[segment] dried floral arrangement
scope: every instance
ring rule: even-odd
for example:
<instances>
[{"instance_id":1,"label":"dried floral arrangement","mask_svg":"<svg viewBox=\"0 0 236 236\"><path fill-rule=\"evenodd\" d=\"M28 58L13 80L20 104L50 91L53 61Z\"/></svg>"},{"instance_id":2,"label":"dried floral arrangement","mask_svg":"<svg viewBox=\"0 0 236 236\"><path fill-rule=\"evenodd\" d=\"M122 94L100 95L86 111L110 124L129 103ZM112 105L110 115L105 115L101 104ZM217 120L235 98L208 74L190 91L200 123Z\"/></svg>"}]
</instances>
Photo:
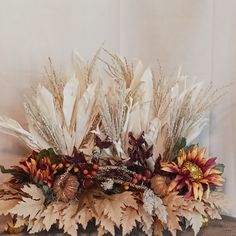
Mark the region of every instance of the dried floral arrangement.
<instances>
[{"instance_id":1,"label":"dried floral arrangement","mask_svg":"<svg viewBox=\"0 0 236 236\"><path fill-rule=\"evenodd\" d=\"M90 62L86 62L75 52L73 60L74 72L69 78L58 75L51 65L47 71L48 81L40 85L26 97L24 106L29 131L25 131L17 121L4 117L0 117L0 131L18 137L32 150L31 154L9 169L0 166L2 173L9 173L12 177L0 186L0 232L14 233L26 228L29 233L36 233L44 230L49 231L53 225L70 235L77 235L78 226L86 229L89 222L94 222L99 236L109 232L113 236L118 229L125 235L131 233L134 228L139 228L148 235L162 235L164 230L169 230L174 235L180 230L192 228L196 235L204 224L210 219L221 219L220 213L225 207L225 198L219 187L223 182L222 174L224 165L216 163L216 158L206 158L205 149L193 143L207 122L206 114L218 98L217 90L210 85L195 81L188 77L178 74L174 80L167 80L161 70L155 77L150 68L145 69L140 61L134 67L118 56L105 51L109 60L101 59L98 52ZM105 73L100 73L97 68L97 60L102 63Z\"/></svg>"}]
</instances>

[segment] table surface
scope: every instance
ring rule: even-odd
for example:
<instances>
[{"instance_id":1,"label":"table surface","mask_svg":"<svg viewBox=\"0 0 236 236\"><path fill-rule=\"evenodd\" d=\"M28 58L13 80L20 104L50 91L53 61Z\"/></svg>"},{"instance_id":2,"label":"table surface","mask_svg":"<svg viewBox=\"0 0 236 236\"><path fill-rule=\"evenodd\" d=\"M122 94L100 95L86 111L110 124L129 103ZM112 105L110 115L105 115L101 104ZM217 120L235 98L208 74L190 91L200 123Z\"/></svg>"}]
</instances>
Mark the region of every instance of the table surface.
<instances>
[{"instance_id":1,"label":"table surface","mask_svg":"<svg viewBox=\"0 0 236 236\"><path fill-rule=\"evenodd\" d=\"M223 236L221 235L228 236L236 236L236 218L231 217L227 216L223 216L223 220L214 220L209 223L208 227L203 227L200 231L198 235L199 236ZM52 231L48 232L44 232L33 235L44 236L62 236L66 234L55 231ZM192 229L191 231L179 232L178 231L177 236L194 236ZM96 236L96 233L84 233L78 232L78 236ZM129 236L144 236L144 234L140 232L136 231ZM21 236L30 235L25 232L16 235ZM163 234L165 235L163 236L170 236L171 234L167 232ZM9 234L0 234L0 236L9 236ZM116 235L119 236L121 235Z\"/></svg>"}]
</instances>

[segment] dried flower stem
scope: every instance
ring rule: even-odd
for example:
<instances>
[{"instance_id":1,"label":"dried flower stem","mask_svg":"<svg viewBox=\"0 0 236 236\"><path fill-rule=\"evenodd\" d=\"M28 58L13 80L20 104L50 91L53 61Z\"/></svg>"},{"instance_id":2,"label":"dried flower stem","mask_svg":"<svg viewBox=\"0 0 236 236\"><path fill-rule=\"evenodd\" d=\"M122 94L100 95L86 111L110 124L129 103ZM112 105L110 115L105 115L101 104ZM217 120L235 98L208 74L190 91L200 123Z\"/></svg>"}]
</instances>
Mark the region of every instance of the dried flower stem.
<instances>
[{"instance_id":1,"label":"dried flower stem","mask_svg":"<svg viewBox=\"0 0 236 236\"><path fill-rule=\"evenodd\" d=\"M130 187L139 191L142 191L143 192L148 189L146 186L142 185L133 184L129 182L124 182L126 181L111 178L101 177L97 177L98 180L103 182L112 179L113 182L117 184L124 185L128 185Z\"/></svg>"}]
</instances>

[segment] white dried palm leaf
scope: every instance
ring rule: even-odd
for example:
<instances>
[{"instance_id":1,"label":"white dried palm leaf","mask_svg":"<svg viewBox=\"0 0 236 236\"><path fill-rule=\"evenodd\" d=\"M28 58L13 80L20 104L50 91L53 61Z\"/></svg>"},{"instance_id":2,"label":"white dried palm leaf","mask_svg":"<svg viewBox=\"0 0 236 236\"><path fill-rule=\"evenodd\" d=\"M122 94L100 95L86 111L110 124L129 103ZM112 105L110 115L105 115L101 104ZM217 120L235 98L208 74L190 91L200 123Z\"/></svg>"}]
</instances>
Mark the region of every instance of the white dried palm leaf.
<instances>
[{"instance_id":1,"label":"white dried palm leaf","mask_svg":"<svg viewBox=\"0 0 236 236\"><path fill-rule=\"evenodd\" d=\"M26 145L32 149L37 151L41 149L42 148L35 137L29 132L22 128L22 126L16 121L6 117L0 117L0 128L1 132L11 135L12 135L18 138L24 142L25 142Z\"/></svg>"},{"instance_id":2,"label":"white dried palm leaf","mask_svg":"<svg viewBox=\"0 0 236 236\"><path fill-rule=\"evenodd\" d=\"M70 127L71 123L72 116L75 104L77 97L79 82L79 80L75 78L75 74L66 84L63 91L63 112L66 124L68 128Z\"/></svg>"},{"instance_id":3,"label":"white dried palm leaf","mask_svg":"<svg viewBox=\"0 0 236 236\"><path fill-rule=\"evenodd\" d=\"M129 112L129 116L128 123L127 127L125 131L126 133L131 132L138 135L144 130L142 130L141 113L141 108L139 103L137 103L133 105Z\"/></svg>"},{"instance_id":4,"label":"white dried palm leaf","mask_svg":"<svg viewBox=\"0 0 236 236\"><path fill-rule=\"evenodd\" d=\"M97 115L97 111L95 105L96 105L97 89L98 84L95 82L91 84L87 86L87 88L78 102L78 105L76 115L76 121L75 134L76 132L75 146L79 148L83 140L92 127L92 124L96 115Z\"/></svg>"},{"instance_id":5,"label":"white dried palm leaf","mask_svg":"<svg viewBox=\"0 0 236 236\"><path fill-rule=\"evenodd\" d=\"M152 73L150 68L149 68L145 70L145 71L140 79L140 81L143 83L139 86L138 91L140 97L139 101L140 105L141 126L143 131L146 131L148 123L150 122L153 117L153 82Z\"/></svg>"}]
</instances>

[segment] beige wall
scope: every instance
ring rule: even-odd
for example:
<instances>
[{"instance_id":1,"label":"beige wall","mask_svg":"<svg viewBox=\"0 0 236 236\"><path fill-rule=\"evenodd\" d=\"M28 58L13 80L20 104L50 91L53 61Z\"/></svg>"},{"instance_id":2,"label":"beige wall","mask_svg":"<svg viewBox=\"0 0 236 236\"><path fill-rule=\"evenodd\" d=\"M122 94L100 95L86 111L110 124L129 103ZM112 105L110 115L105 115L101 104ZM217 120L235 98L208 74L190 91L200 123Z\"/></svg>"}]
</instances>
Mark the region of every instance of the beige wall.
<instances>
[{"instance_id":1,"label":"beige wall","mask_svg":"<svg viewBox=\"0 0 236 236\"><path fill-rule=\"evenodd\" d=\"M1 88L0 97L0 113L5 114L24 122L22 103L22 94L32 80L38 79L43 71L43 67L47 62L47 57L52 56L58 68L66 68L71 56L71 50L78 49L84 56L90 56L104 41L107 48L121 53L129 58L140 58L147 64L153 64L159 61L163 66L170 73L181 64L187 74L195 75L204 80L212 80L218 85L227 84L236 80L236 0L230 0L137 0L4 0L0 0L0 84ZM209 146L209 152L218 157L226 164L226 191L231 197L235 196L236 166L236 106L235 84L229 87L227 94L210 115L211 120L209 127L202 136L201 142ZM16 161L16 154L25 152L24 148L17 140L0 134L0 162L10 165ZM236 216L236 204L231 213Z\"/></svg>"}]
</instances>

